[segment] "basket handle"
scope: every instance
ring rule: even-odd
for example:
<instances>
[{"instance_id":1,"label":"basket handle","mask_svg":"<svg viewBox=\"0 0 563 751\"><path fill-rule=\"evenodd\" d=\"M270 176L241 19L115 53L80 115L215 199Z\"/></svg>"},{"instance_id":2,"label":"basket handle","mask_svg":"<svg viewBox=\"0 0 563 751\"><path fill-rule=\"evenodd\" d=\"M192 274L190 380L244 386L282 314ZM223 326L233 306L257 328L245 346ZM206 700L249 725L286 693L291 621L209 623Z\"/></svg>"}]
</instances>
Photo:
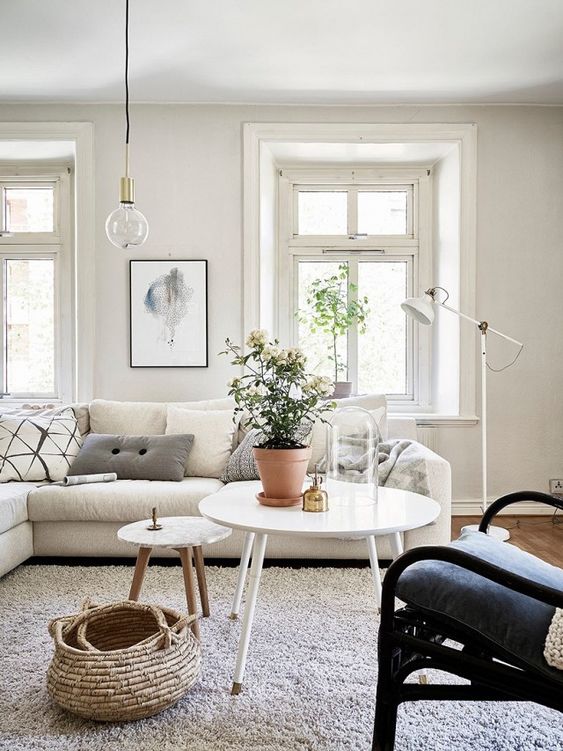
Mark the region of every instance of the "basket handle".
<instances>
[{"instance_id":1,"label":"basket handle","mask_svg":"<svg viewBox=\"0 0 563 751\"><path fill-rule=\"evenodd\" d=\"M64 616L50 620L48 624L48 630L51 637L58 643L62 643L62 631L64 627L70 625L74 620L76 616L74 614L69 616Z\"/></svg>"},{"instance_id":2,"label":"basket handle","mask_svg":"<svg viewBox=\"0 0 563 751\"><path fill-rule=\"evenodd\" d=\"M183 628L191 625L194 621L199 620L199 615L195 614L186 614L179 618L176 622L171 628L172 632L176 634Z\"/></svg>"}]
</instances>

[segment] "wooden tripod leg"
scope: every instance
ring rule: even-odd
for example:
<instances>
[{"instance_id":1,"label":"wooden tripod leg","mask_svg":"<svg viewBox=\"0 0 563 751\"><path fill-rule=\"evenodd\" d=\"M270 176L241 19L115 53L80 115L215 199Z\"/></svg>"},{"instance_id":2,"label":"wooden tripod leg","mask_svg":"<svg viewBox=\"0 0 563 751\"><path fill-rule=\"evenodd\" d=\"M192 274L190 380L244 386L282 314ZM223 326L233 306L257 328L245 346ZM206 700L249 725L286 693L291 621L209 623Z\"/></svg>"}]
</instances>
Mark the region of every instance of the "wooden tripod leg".
<instances>
[{"instance_id":1,"label":"wooden tripod leg","mask_svg":"<svg viewBox=\"0 0 563 751\"><path fill-rule=\"evenodd\" d=\"M138 551L134 574L129 593L129 600L138 601L146 570L152 549L151 547L140 547Z\"/></svg>"},{"instance_id":2,"label":"wooden tripod leg","mask_svg":"<svg viewBox=\"0 0 563 751\"><path fill-rule=\"evenodd\" d=\"M188 611L190 615L197 613L192 562L192 547L182 548L177 549L180 555L183 572L186 597L188 607ZM200 634L198 621L196 619L191 626L194 636L199 639Z\"/></svg>"},{"instance_id":3,"label":"wooden tripod leg","mask_svg":"<svg viewBox=\"0 0 563 751\"><path fill-rule=\"evenodd\" d=\"M210 615L210 611L206 578L204 564L204 559L201 546L194 546L193 551L199 590L203 616L208 618Z\"/></svg>"}]
</instances>

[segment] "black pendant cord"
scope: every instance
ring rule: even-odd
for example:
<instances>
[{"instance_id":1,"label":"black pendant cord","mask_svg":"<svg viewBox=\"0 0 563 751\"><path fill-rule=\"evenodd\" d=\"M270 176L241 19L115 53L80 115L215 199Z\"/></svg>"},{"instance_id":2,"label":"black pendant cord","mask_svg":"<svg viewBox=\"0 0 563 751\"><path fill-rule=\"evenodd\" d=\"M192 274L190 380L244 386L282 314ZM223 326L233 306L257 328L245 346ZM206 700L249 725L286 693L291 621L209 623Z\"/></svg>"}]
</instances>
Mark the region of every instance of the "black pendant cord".
<instances>
[{"instance_id":1,"label":"black pendant cord","mask_svg":"<svg viewBox=\"0 0 563 751\"><path fill-rule=\"evenodd\" d=\"M125 0L126 17L125 20L125 105L126 127L126 137L125 141L128 146L129 142L130 127L129 108L129 61L129 0Z\"/></svg>"}]
</instances>

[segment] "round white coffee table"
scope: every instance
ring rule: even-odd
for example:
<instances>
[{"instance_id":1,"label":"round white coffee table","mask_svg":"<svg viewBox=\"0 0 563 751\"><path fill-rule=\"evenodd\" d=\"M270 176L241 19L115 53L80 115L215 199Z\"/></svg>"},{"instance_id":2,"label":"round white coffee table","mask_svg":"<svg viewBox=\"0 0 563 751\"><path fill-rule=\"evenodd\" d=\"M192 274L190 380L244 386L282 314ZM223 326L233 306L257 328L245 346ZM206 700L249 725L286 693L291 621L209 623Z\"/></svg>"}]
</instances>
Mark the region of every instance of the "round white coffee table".
<instances>
[{"instance_id":1,"label":"round white coffee table","mask_svg":"<svg viewBox=\"0 0 563 751\"><path fill-rule=\"evenodd\" d=\"M157 520L162 529L150 530L151 520L143 520L129 524L119 529L117 535L119 539L139 546L134 574L129 594L129 600L138 600L151 552L156 548L167 548L176 550L180 556L182 566L187 604L189 614L196 614L196 608L192 556L194 558L203 616L208 617L210 613L202 546L223 540L232 534L232 529L214 523L200 517L164 517ZM199 638L199 626L197 620L192 623L193 634Z\"/></svg>"},{"instance_id":2,"label":"round white coffee table","mask_svg":"<svg viewBox=\"0 0 563 751\"><path fill-rule=\"evenodd\" d=\"M430 524L438 517L441 508L436 501L416 493L390 488L379 488L377 502L371 505L349 506L331 506L329 497L329 511L318 513L303 512L301 507L280 508L261 506L254 496L262 487L259 482L232 483L201 501L199 507L202 516L218 524L246 532L231 616L237 618L251 553L252 559L247 597L233 680L232 693L237 695L241 689L267 540L269 534L329 538L366 539L377 604L379 608L381 597L381 583L376 544L376 536L389 535L393 558L401 554L403 550L400 533Z\"/></svg>"}]
</instances>

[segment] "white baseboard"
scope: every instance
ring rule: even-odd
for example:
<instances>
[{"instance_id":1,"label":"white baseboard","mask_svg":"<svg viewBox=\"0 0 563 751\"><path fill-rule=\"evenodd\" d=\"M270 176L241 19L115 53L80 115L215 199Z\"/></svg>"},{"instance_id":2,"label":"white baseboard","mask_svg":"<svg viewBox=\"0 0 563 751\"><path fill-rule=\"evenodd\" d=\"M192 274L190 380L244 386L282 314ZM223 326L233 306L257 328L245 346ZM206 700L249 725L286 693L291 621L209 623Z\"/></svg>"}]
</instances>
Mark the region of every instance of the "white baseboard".
<instances>
[{"instance_id":1,"label":"white baseboard","mask_svg":"<svg viewBox=\"0 0 563 751\"><path fill-rule=\"evenodd\" d=\"M499 515L550 515L554 513L555 509L547 505L537 503L528 501L514 504L501 511ZM452 516L482 516L481 499L458 499L452 501Z\"/></svg>"}]
</instances>

